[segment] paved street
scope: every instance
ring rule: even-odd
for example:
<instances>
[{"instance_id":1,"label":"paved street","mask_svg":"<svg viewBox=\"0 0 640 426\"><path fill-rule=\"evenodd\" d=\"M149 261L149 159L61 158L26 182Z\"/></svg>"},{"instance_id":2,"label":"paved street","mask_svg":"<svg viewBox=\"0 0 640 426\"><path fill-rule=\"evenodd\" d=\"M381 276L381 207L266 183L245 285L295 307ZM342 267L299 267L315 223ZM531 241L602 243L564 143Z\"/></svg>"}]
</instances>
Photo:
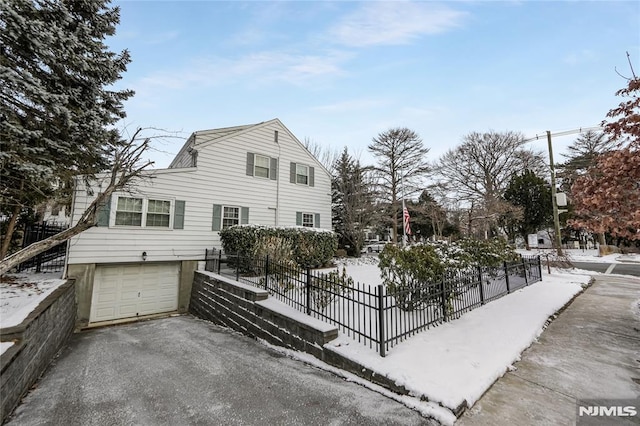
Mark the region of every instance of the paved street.
<instances>
[{"instance_id":1,"label":"paved street","mask_svg":"<svg viewBox=\"0 0 640 426\"><path fill-rule=\"evenodd\" d=\"M598 276L593 286L575 299L571 305L554 320L535 343L522 354L521 361L515 364L515 371L508 372L493 385L487 392L457 423L466 426L475 425L573 425L576 421L576 400L581 399L612 399L633 398L636 402L636 407L640 406L640 305L640 279L628 277L610 276ZM608 423L610 419L599 417L592 423L581 424L605 424L628 425L640 423L640 417L631 418L616 418L614 423Z\"/></svg>"},{"instance_id":2,"label":"paved street","mask_svg":"<svg viewBox=\"0 0 640 426\"><path fill-rule=\"evenodd\" d=\"M612 264L606 263L586 262L572 261L572 264L577 268L592 271L611 274L630 275L640 277L640 263L622 263Z\"/></svg>"},{"instance_id":3,"label":"paved street","mask_svg":"<svg viewBox=\"0 0 640 426\"><path fill-rule=\"evenodd\" d=\"M249 338L189 316L183 316L93 330L74 335L69 346L24 401L8 424L13 426L26 425L256 425L422 425L431 423L411 409L359 385L349 382L329 373L285 357Z\"/></svg>"}]
</instances>

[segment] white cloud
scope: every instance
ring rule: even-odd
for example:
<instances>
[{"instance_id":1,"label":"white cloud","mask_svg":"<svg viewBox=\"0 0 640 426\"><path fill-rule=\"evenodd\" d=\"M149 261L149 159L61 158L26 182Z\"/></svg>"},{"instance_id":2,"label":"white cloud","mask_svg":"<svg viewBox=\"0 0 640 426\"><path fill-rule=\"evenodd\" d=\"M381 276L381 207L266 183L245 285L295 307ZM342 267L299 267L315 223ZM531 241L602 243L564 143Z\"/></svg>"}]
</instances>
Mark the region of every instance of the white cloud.
<instances>
[{"instance_id":1,"label":"white cloud","mask_svg":"<svg viewBox=\"0 0 640 426\"><path fill-rule=\"evenodd\" d=\"M439 6L431 2L397 2L385 1L383 2L367 2L357 11L345 17L335 26L330 31L330 35L335 42L354 47L361 47L375 45L393 45L406 44L423 35L440 33L460 25L466 14L443 6Z\"/></svg>"},{"instance_id":2,"label":"white cloud","mask_svg":"<svg viewBox=\"0 0 640 426\"><path fill-rule=\"evenodd\" d=\"M350 57L345 52L332 51L311 55L273 51L265 51L248 54L234 59L215 57L207 59L196 59L179 68L167 69L160 72L155 72L139 80L133 87L136 92L136 97L146 97L163 90L178 90L196 87L211 87L232 84L237 81L250 82L257 84L277 82L293 85L308 85L315 84L320 80L346 74L341 65Z\"/></svg>"}]
</instances>

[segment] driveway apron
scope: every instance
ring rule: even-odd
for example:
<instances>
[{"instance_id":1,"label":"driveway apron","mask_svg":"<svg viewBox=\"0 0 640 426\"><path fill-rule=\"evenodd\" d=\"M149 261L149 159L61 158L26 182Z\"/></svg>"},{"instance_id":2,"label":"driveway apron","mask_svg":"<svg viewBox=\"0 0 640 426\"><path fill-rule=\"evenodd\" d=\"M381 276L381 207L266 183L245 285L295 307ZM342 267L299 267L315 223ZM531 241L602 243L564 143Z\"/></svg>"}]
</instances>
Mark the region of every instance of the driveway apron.
<instances>
[{"instance_id":1,"label":"driveway apron","mask_svg":"<svg viewBox=\"0 0 640 426\"><path fill-rule=\"evenodd\" d=\"M358 425L381 424L414 425L434 423L399 403L361 386L344 380L332 374L286 357L252 339L190 316L182 316L92 330L76 334L53 365L10 418L9 425L314 425Z\"/></svg>"}]
</instances>

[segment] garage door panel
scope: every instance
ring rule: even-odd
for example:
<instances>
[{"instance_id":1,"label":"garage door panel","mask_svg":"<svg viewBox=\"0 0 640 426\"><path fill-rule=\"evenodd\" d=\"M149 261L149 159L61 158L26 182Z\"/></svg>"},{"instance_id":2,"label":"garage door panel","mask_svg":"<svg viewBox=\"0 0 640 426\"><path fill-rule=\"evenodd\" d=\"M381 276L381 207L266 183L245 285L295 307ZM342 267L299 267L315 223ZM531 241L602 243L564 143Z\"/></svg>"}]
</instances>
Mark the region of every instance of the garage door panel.
<instances>
[{"instance_id":1,"label":"garage door panel","mask_svg":"<svg viewBox=\"0 0 640 426\"><path fill-rule=\"evenodd\" d=\"M96 300L98 304L106 303L110 304L118 300L118 294L114 292L110 293L101 293L97 296Z\"/></svg>"},{"instance_id":2,"label":"garage door panel","mask_svg":"<svg viewBox=\"0 0 640 426\"><path fill-rule=\"evenodd\" d=\"M175 311L178 306L179 263L146 263L133 265L100 265L96 267L90 317L90 322L104 321L165 312Z\"/></svg>"}]
</instances>

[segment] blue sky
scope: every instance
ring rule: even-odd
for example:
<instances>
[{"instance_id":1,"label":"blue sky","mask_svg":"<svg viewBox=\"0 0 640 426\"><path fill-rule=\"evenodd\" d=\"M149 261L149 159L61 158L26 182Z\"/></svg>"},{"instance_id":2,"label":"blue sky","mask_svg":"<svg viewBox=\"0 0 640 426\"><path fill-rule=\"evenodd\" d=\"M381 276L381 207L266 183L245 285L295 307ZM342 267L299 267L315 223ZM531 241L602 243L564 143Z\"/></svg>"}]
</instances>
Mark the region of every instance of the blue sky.
<instances>
[{"instance_id":1,"label":"blue sky","mask_svg":"<svg viewBox=\"0 0 640 426\"><path fill-rule=\"evenodd\" d=\"M640 70L640 1L535 1L361 2L281 1L224 2L116 1L121 10L121 24L108 42L113 50L129 49L133 60L118 87L132 88L137 94L125 104L128 116L122 127L154 127L176 132L185 139L192 131L254 123L279 118L296 136L340 151L345 146L365 164L373 161L366 148L375 135L392 127L405 126L417 132L430 149L429 160L435 160L471 131L520 131L526 136L598 125L612 107L622 101L613 94L626 83L615 71L630 75L625 51L630 52L637 74ZM185 140L155 141L155 167L166 167ZM555 138L556 162L563 150L576 136ZM533 148L547 149L543 141L531 143Z\"/></svg>"}]
</instances>

